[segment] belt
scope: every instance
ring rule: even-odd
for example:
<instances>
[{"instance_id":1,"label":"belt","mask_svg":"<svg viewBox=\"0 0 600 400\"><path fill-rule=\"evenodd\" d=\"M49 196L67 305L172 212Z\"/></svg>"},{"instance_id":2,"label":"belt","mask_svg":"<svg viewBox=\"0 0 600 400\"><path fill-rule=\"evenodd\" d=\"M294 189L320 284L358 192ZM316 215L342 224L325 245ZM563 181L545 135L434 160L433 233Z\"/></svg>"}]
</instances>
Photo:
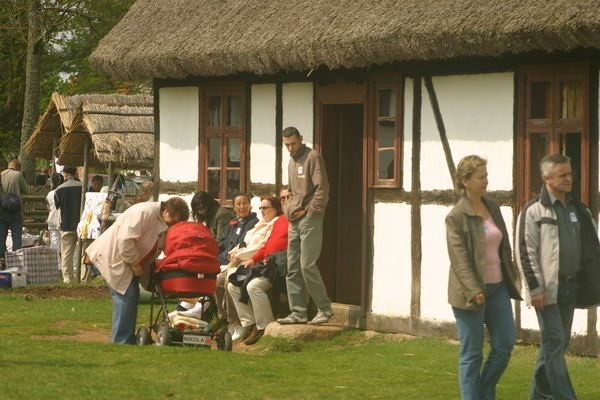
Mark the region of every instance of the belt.
<instances>
[{"instance_id":1,"label":"belt","mask_svg":"<svg viewBox=\"0 0 600 400\"><path fill-rule=\"evenodd\" d=\"M567 275L563 276L559 276L559 281L567 283L571 282L575 282L578 280L577 275Z\"/></svg>"}]
</instances>

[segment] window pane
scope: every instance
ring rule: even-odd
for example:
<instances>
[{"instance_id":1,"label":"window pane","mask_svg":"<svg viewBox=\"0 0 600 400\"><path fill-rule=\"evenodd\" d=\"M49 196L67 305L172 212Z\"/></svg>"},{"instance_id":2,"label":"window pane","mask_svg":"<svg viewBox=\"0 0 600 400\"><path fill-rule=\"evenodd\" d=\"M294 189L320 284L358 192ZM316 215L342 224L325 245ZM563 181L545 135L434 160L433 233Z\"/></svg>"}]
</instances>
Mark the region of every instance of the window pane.
<instances>
[{"instance_id":1,"label":"window pane","mask_svg":"<svg viewBox=\"0 0 600 400\"><path fill-rule=\"evenodd\" d=\"M578 80L574 81L565 81L561 82L561 114L560 118L582 118L583 114L583 82Z\"/></svg>"},{"instance_id":2,"label":"window pane","mask_svg":"<svg viewBox=\"0 0 600 400\"><path fill-rule=\"evenodd\" d=\"M229 115L228 122L229 126L241 126L242 115L241 104L241 96L228 96Z\"/></svg>"},{"instance_id":3,"label":"window pane","mask_svg":"<svg viewBox=\"0 0 600 400\"><path fill-rule=\"evenodd\" d=\"M209 138L208 159L208 167L219 167L221 164L221 138Z\"/></svg>"},{"instance_id":4,"label":"window pane","mask_svg":"<svg viewBox=\"0 0 600 400\"><path fill-rule=\"evenodd\" d=\"M567 156L571 159L571 163L573 176L573 192L579 197L581 193L581 133L577 132L570 132L560 134L560 153Z\"/></svg>"},{"instance_id":5,"label":"window pane","mask_svg":"<svg viewBox=\"0 0 600 400\"><path fill-rule=\"evenodd\" d=\"M395 91L392 89L379 89L379 117L395 118Z\"/></svg>"},{"instance_id":6,"label":"window pane","mask_svg":"<svg viewBox=\"0 0 600 400\"><path fill-rule=\"evenodd\" d=\"M534 119L545 119L550 118L551 96L551 82L547 81L541 82L532 82L531 87L531 109L529 118Z\"/></svg>"},{"instance_id":7,"label":"window pane","mask_svg":"<svg viewBox=\"0 0 600 400\"><path fill-rule=\"evenodd\" d=\"M227 199L232 199L240 193L240 170L228 170L227 173Z\"/></svg>"},{"instance_id":8,"label":"window pane","mask_svg":"<svg viewBox=\"0 0 600 400\"><path fill-rule=\"evenodd\" d=\"M241 138L227 138L228 145L227 156L228 154L227 165L229 167L240 167L240 152Z\"/></svg>"},{"instance_id":9,"label":"window pane","mask_svg":"<svg viewBox=\"0 0 600 400\"><path fill-rule=\"evenodd\" d=\"M378 152L378 179L394 179L394 152L393 148L388 150L382 150Z\"/></svg>"},{"instance_id":10,"label":"window pane","mask_svg":"<svg viewBox=\"0 0 600 400\"><path fill-rule=\"evenodd\" d=\"M207 191L213 198L218 199L220 198L220 170L207 170L208 176L208 180Z\"/></svg>"},{"instance_id":11,"label":"window pane","mask_svg":"<svg viewBox=\"0 0 600 400\"><path fill-rule=\"evenodd\" d=\"M530 185L528 193L528 198L533 198L540 190L542 183L541 175L539 169L540 162L545 155L550 154L550 134L530 134L530 163L529 167L530 175Z\"/></svg>"},{"instance_id":12,"label":"window pane","mask_svg":"<svg viewBox=\"0 0 600 400\"><path fill-rule=\"evenodd\" d=\"M395 121L383 120L385 121L379 121L378 126L378 145L380 148L387 147L394 147L395 129Z\"/></svg>"},{"instance_id":13,"label":"window pane","mask_svg":"<svg viewBox=\"0 0 600 400\"><path fill-rule=\"evenodd\" d=\"M209 99L209 107L208 126L221 126L221 96L210 96Z\"/></svg>"}]
</instances>

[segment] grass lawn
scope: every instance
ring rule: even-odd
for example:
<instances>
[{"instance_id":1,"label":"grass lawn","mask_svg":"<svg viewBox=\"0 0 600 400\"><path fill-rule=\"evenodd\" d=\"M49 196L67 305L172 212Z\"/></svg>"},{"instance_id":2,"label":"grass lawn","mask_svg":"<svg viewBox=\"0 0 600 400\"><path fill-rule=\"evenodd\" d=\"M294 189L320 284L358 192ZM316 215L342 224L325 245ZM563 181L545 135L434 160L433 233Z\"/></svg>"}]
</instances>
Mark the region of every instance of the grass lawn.
<instances>
[{"instance_id":1,"label":"grass lawn","mask_svg":"<svg viewBox=\"0 0 600 400\"><path fill-rule=\"evenodd\" d=\"M2 321L0 325L0 399L309 399L458 399L457 368L457 346L441 338L421 338L403 341L394 340L394 335L365 336L363 332L350 330L331 340L319 342L300 343L274 338L263 338L251 351L230 353L200 348L119 346L104 343L68 340L81 330L100 330L105 333L110 326L111 299L89 299L41 298L3 293L0 297ZM516 347L510 364L498 388L498 399L526 399L530 377L537 351L534 347ZM569 369L580 400L600 400L600 360L590 358L569 358ZM141 306L139 317L143 322L148 318L148 306Z\"/></svg>"}]
</instances>

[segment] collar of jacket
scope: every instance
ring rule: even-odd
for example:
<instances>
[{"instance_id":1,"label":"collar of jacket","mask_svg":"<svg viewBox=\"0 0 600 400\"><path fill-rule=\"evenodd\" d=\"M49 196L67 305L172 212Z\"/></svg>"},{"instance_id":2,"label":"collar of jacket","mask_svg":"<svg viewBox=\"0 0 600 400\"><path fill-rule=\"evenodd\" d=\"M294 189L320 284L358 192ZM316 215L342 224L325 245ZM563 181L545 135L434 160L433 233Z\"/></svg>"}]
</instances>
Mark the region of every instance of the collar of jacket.
<instances>
[{"instance_id":1,"label":"collar of jacket","mask_svg":"<svg viewBox=\"0 0 600 400\"><path fill-rule=\"evenodd\" d=\"M464 194L462 194L456 204L457 209L463 213L471 217L480 217L474 210L468 197ZM486 196L482 196L482 201L490 213L492 213L492 209L490 204L490 200Z\"/></svg>"},{"instance_id":2,"label":"collar of jacket","mask_svg":"<svg viewBox=\"0 0 600 400\"><path fill-rule=\"evenodd\" d=\"M552 200L550 194L547 189L546 185L542 185L539 196L540 200L539 200L542 205L546 207L550 207L553 206ZM578 199L574 196L572 192L568 192L566 196L566 201L568 202L572 200L576 203L579 203Z\"/></svg>"},{"instance_id":3,"label":"collar of jacket","mask_svg":"<svg viewBox=\"0 0 600 400\"><path fill-rule=\"evenodd\" d=\"M308 152L308 147L303 143L301 147L292 157L294 160L298 160L307 150Z\"/></svg>"}]
</instances>

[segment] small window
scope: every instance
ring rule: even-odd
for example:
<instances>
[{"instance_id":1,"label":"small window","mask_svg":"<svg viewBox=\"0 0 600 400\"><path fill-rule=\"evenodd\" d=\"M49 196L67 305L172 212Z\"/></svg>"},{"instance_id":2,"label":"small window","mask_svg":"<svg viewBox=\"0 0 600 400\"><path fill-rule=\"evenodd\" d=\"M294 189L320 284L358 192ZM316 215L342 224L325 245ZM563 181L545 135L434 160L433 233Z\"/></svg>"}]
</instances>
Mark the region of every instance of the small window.
<instances>
[{"instance_id":1,"label":"small window","mask_svg":"<svg viewBox=\"0 0 600 400\"><path fill-rule=\"evenodd\" d=\"M373 107L374 113L371 135L372 150L371 155L372 159L370 176L371 186L376 187L390 187L399 188L401 184L401 152L402 134L401 101L403 88L401 78L397 75L386 77L374 78L371 87L374 93L372 97L374 101Z\"/></svg>"}]
</instances>

